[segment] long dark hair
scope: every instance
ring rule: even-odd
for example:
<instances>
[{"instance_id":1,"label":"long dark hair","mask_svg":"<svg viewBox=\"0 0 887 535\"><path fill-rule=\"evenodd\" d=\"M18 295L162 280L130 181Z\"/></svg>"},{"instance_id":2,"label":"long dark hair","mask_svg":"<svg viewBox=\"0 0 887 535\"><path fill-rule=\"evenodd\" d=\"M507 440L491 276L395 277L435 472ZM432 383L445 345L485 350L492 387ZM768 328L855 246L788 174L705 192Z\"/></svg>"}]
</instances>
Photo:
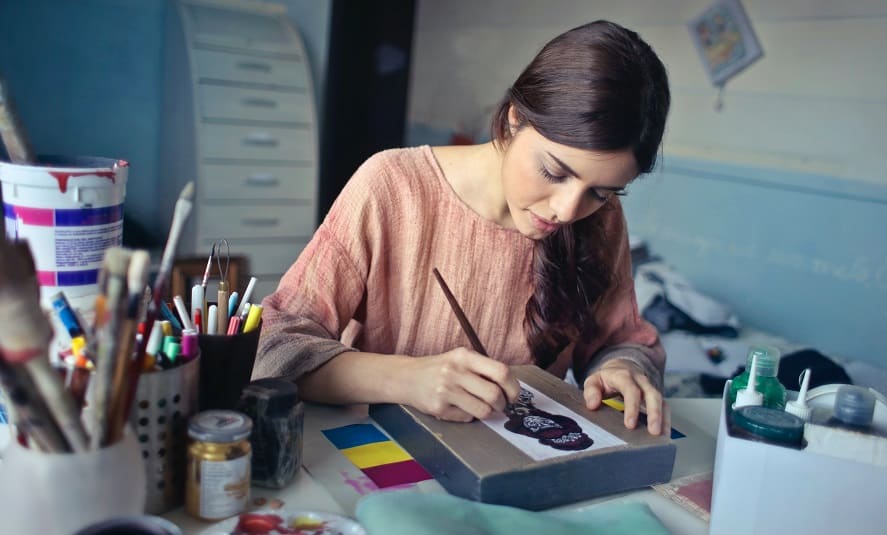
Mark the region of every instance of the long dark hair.
<instances>
[{"instance_id":1,"label":"long dark hair","mask_svg":"<svg viewBox=\"0 0 887 535\"><path fill-rule=\"evenodd\" d=\"M576 148L599 151L632 150L640 173L649 173L654 167L664 131L670 100L666 70L650 46L636 33L611 22L596 21L565 32L546 44L508 90L492 119L492 138L500 149L507 145L512 136L508 115L512 105L519 120L518 128L529 125L550 141ZM526 306L525 319L528 340L537 364L544 368L551 365L572 340L591 338L597 328L594 316L596 305L612 284L612 260L603 227L602 212L613 207L606 205L590 216L566 226L535 244L533 264L534 291Z\"/></svg>"}]
</instances>

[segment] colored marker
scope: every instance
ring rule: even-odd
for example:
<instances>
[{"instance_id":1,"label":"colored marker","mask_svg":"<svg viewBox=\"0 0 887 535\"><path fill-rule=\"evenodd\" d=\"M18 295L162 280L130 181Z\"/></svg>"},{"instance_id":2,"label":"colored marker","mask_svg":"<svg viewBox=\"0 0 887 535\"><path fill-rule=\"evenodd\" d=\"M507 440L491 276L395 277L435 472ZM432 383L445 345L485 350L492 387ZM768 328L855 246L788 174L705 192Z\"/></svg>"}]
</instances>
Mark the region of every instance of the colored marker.
<instances>
[{"instance_id":1,"label":"colored marker","mask_svg":"<svg viewBox=\"0 0 887 535\"><path fill-rule=\"evenodd\" d=\"M207 321L207 330L206 334L213 335L217 334L217 305L214 304L209 306L208 316Z\"/></svg>"},{"instance_id":2,"label":"colored marker","mask_svg":"<svg viewBox=\"0 0 887 535\"><path fill-rule=\"evenodd\" d=\"M233 291L229 297L228 302L228 317L233 317L235 314L239 295L237 291Z\"/></svg>"},{"instance_id":3,"label":"colored marker","mask_svg":"<svg viewBox=\"0 0 887 535\"><path fill-rule=\"evenodd\" d=\"M262 305L251 305L249 311L246 322L243 328L243 332L246 333L251 331L255 329L258 325L260 321L263 309Z\"/></svg>"}]
</instances>

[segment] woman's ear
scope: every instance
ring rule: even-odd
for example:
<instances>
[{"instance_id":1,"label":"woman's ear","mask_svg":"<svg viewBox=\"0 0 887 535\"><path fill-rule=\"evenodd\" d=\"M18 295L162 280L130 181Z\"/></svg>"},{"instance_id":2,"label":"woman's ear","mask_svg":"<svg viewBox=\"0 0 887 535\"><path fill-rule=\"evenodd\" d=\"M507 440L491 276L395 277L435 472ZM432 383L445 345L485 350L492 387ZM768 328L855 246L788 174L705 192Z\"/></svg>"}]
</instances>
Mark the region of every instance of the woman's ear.
<instances>
[{"instance_id":1,"label":"woman's ear","mask_svg":"<svg viewBox=\"0 0 887 535\"><path fill-rule=\"evenodd\" d=\"M509 131L512 136L514 136L518 129L521 123L520 118L514 104L509 104L508 115Z\"/></svg>"}]
</instances>

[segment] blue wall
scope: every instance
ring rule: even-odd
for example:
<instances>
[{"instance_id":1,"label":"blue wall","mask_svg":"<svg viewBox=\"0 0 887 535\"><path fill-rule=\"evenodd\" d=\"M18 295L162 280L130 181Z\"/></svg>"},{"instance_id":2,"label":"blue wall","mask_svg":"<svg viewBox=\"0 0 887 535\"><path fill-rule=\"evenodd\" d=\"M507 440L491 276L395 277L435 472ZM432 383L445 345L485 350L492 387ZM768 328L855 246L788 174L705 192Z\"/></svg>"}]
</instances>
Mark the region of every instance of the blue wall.
<instances>
[{"instance_id":1,"label":"blue wall","mask_svg":"<svg viewBox=\"0 0 887 535\"><path fill-rule=\"evenodd\" d=\"M665 156L663 171L634 183L624 203L631 233L644 238L654 252L687 276L698 289L734 307L743 323L811 346L831 356L857 358L884 366L883 332L887 322L887 200L887 187L837 179L833 177Z\"/></svg>"},{"instance_id":2,"label":"blue wall","mask_svg":"<svg viewBox=\"0 0 887 535\"><path fill-rule=\"evenodd\" d=\"M73 2L58 0L8 0L0 3L0 71L7 82L26 130L37 154L93 155L127 159L131 165L127 192L126 213L144 224L152 224L155 215L159 116L160 108L164 2L155 0L93 0Z\"/></svg>"},{"instance_id":3,"label":"blue wall","mask_svg":"<svg viewBox=\"0 0 887 535\"><path fill-rule=\"evenodd\" d=\"M0 0L0 73L6 80L23 123L36 152L41 154L94 155L127 159L131 165L125 205L127 216L150 228L168 228L168 222L159 222L158 203L173 201L178 194L158 191L159 132L162 101L163 51L165 14L170 5L164 0ZM330 0L284 0L289 16L302 35L311 65L316 87L315 98L321 102L327 52Z\"/></svg>"}]
</instances>

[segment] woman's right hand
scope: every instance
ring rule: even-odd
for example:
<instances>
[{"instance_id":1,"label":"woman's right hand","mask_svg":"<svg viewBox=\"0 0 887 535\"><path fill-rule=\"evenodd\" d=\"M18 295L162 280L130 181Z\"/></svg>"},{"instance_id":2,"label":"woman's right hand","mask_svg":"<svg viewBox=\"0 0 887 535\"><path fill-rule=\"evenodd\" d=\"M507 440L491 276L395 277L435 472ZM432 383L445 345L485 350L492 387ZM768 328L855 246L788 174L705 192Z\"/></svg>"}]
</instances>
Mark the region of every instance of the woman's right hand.
<instances>
[{"instance_id":1,"label":"woman's right hand","mask_svg":"<svg viewBox=\"0 0 887 535\"><path fill-rule=\"evenodd\" d=\"M414 379L406 386L407 403L428 414L444 420L463 422L487 418L494 412L503 411L508 403L517 399L521 387L507 365L465 348L457 348L442 354L411 359L409 375Z\"/></svg>"}]
</instances>

